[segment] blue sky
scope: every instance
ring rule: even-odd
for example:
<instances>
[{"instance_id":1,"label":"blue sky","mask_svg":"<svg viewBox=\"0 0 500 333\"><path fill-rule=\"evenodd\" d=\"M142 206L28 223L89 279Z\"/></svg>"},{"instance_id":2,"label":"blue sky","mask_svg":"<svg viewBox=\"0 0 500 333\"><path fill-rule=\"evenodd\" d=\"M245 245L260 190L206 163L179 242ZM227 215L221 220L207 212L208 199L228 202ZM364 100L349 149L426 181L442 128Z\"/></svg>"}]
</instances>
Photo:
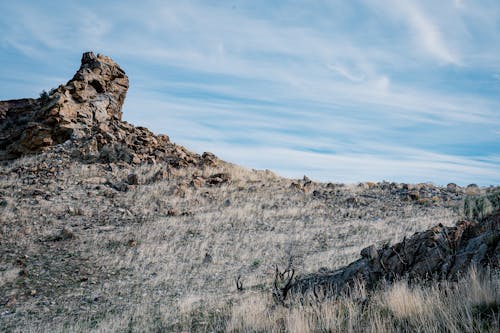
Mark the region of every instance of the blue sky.
<instances>
[{"instance_id":1,"label":"blue sky","mask_svg":"<svg viewBox=\"0 0 500 333\"><path fill-rule=\"evenodd\" d=\"M251 168L270 169L284 176L299 177L305 174L316 180L340 182L377 181L421 182L500 185L500 2L493 0L398 1L394 0L314 1L71 1L5 1L0 1L0 100L35 96L70 79L79 64L81 53L90 50L110 56L128 73L131 85L124 108L124 119L136 125L146 126L155 132L168 134L172 140L197 152L210 151L224 159Z\"/></svg>"}]
</instances>

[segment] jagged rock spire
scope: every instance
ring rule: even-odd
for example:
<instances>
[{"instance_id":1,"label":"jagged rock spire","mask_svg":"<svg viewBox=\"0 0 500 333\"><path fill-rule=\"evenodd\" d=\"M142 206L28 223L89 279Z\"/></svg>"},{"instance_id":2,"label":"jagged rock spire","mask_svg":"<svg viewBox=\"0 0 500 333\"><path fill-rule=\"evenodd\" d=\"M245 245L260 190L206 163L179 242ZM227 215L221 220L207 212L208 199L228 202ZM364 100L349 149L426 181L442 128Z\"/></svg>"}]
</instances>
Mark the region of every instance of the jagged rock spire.
<instances>
[{"instance_id":1,"label":"jagged rock spire","mask_svg":"<svg viewBox=\"0 0 500 333\"><path fill-rule=\"evenodd\" d=\"M71 138L82 138L93 134L96 130L107 131L111 119L121 120L122 114L121 110L128 88L128 79L123 70L111 58L89 52L83 54L80 68L68 83L41 95L39 99L27 99L6 101L0 102L0 160L12 158L28 153L38 151L55 144L61 143Z\"/></svg>"},{"instance_id":2,"label":"jagged rock spire","mask_svg":"<svg viewBox=\"0 0 500 333\"><path fill-rule=\"evenodd\" d=\"M82 55L80 67L71 80L48 93L44 93L37 99L28 99L0 101L0 161L17 158L26 154L40 152L65 142L71 142L72 155L86 160L107 162L119 160L128 163L154 163L162 160L174 167L204 164L214 164L218 160L212 154L200 156L170 142L167 135L155 135L146 128L134 126L122 121L122 108L129 85L128 77L118 64L108 57L90 52L86 52Z\"/></svg>"}]
</instances>

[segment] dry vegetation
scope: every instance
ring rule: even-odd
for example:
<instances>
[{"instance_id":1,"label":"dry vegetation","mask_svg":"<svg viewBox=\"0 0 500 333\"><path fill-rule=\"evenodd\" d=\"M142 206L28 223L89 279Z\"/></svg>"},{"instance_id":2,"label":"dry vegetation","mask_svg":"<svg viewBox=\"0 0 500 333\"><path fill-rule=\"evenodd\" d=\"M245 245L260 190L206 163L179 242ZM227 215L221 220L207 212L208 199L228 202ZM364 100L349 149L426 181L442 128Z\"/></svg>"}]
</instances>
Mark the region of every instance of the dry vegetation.
<instances>
[{"instance_id":1,"label":"dry vegetation","mask_svg":"<svg viewBox=\"0 0 500 333\"><path fill-rule=\"evenodd\" d=\"M268 171L250 171L225 163L216 168L172 170L161 164L132 167L127 164L83 164L57 150L34 157L22 158L0 167L0 260L0 326L4 331L21 332L153 331L160 332L203 331L284 331L297 332L320 331L330 332L393 331L449 332L498 331L499 280L495 274L480 276L474 271L455 284L409 286L403 281L372 294L368 303L362 285L351 295L321 302L291 302L286 308L273 303L270 290L275 266L293 266L300 275L326 267L332 269L347 264L358 257L361 249L371 244L394 242L405 236L437 224L451 225L462 217L462 194L410 198L401 194L402 184L318 184L307 180L295 181L281 178ZM221 172L229 173L231 181L219 185L197 184L195 180ZM138 175L138 185L126 185L127 176L132 173ZM418 185L440 194L445 190L429 185ZM237 290L235 280L240 275L244 290ZM166 177L158 180L157 175L162 172Z\"/></svg>"}]
</instances>

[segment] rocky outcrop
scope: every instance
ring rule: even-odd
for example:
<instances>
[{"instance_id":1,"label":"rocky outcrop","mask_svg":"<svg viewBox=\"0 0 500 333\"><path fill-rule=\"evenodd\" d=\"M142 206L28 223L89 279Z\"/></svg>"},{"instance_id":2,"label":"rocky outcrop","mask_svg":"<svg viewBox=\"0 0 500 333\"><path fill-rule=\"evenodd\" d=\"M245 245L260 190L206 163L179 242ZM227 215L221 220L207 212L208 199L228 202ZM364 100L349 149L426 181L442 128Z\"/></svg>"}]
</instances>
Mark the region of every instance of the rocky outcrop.
<instances>
[{"instance_id":1,"label":"rocky outcrop","mask_svg":"<svg viewBox=\"0 0 500 333\"><path fill-rule=\"evenodd\" d=\"M489 267L498 272L500 265L500 211L498 206L494 206L493 213L478 222L468 221L462 221L451 227L447 227L440 224L426 231L417 233L399 243L392 246L388 245L378 249L373 245L361 250L361 258L347 266L334 271L323 269L318 272L300 277L288 284L287 288L283 288L273 291L279 300L284 300L288 293L302 295L309 293L318 297L328 297L348 290L358 281L363 282L368 289L374 289L381 281L390 282L400 278L405 277L411 280L433 279L442 280L453 280L465 273L471 266L482 267ZM500 191L496 191L488 196L490 202L500 197Z\"/></svg>"},{"instance_id":2,"label":"rocky outcrop","mask_svg":"<svg viewBox=\"0 0 500 333\"><path fill-rule=\"evenodd\" d=\"M109 125L112 120L121 120L121 108L124 102L128 86L128 79L123 70L110 58L89 52L83 54L80 68L69 82L54 89L49 93L42 93L39 99L28 99L0 102L0 128L3 135L0 139L1 159L14 158L29 153L43 150L48 147L65 142L70 139L79 139L90 136L96 132L109 132Z\"/></svg>"},{"instance_id":3,"label":"rocky outcrop","mask_svg":"<svg viewBox=\"0 0 500 333\"><path fill-rule=\"evenodd\" d=\"M122 110L129 84L128 77L118 64L108 57L87 52L83 54L80 67L74 76L68 83L41 95L39 99L28 99L0 101L0 161L12 159L28 154L44 151L56 145L65 144L75 157L90 161L138 163L164 161L175 167L194 165L217 165L218 159L212 154L206 154L202 157L172 143L166 135L155 135L146 128L133 126L122 120Z\"/></svg>"}]
</instances>

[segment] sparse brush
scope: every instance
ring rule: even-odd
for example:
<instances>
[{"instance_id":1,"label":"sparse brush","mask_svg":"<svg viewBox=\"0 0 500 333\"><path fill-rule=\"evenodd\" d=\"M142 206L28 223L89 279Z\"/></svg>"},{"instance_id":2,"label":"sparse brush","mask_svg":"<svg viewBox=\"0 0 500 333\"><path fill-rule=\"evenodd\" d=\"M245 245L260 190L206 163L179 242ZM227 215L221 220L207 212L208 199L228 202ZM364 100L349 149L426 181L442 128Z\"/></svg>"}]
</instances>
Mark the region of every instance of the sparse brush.
<instances>
[{"instance_id":1,"label":"sparse brush","mask_svg":"<svg viewBox=\"0 0 500 333\"><path fill-rule=\"evenodd\" d=\"M495 188L491 189L486 193L482 195L478 196L467 196L464 203L464 211L465 215L468 219L480 221L485 217L494 212L500 211L500 187Z\"/></svg>"}]
</instances>

